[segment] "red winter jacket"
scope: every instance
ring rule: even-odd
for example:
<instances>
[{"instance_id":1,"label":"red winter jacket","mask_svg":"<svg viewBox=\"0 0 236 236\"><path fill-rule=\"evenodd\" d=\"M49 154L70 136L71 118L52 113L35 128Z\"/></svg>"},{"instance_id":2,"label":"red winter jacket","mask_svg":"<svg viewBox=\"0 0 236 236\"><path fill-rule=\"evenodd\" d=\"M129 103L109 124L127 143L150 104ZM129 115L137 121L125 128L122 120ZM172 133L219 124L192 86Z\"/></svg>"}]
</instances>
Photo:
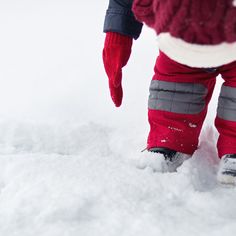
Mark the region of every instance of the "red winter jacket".
<instances>
[{"instance_id":1,"label":"red winter jacket","mask_svg":"<svg viewBox=\"0 0 236 236\"><path fill-rule=\"evenodd\" d=\"M216 67L236 60L236 0L134 0L133 3L132 10L138 20L145 23L156 31L159 36L159 46L161 50L173 59L181 63L196 67Z\"/></svg>"}]
</instances>

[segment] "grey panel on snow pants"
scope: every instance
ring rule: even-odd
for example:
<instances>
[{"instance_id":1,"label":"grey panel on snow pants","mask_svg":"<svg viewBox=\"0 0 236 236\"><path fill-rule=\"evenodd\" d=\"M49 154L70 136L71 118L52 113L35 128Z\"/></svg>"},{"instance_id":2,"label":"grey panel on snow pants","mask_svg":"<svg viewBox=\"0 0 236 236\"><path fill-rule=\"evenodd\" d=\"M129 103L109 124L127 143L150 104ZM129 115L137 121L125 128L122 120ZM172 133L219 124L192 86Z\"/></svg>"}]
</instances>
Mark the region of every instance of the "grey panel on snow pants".
<instances>
[{"instance_id":1,"label":"grey panel on snow pants","mask_svg":"<svg viewBox=\"0 0 236 236\"><path fill-rule=\"evenodd\" d=\"M157 80L152 80L150 87L150 93L148 105L149 109L155 110L159 110L177 113L184 114L196 114L201 112L205 107L205 98L207 94L208 90L204 85L196 83L185 83L169 82Z\"/></svg>"},{"instance_id":2,"label":"grey panel on snow pants","mask_svg":"<svg viewBox=\"0 0 236 236\"><path fill-rule=\"evenodd\" d=\"M225 86L223 85L221 89L221 90L218 103L217 116L222 119L232 121L236 121L236 88L232 87Z\"/></svg>"}]
</instances>

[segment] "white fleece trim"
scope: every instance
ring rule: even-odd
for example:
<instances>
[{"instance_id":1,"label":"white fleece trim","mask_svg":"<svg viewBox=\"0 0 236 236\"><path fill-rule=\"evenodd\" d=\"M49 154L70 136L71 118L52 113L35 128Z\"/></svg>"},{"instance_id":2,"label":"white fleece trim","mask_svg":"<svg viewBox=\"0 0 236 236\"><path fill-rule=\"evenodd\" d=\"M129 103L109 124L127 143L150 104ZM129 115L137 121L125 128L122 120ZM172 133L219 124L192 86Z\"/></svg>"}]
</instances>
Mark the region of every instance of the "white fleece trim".
<instances>
[{"instance_id":1,"label":"white fleece trim","mask_svg":"<svg viewBox=\"0 0 236 236\"><path fill-rule=\"evenodd\" d=\"M192 67L206 68L213 67L217 67L231 62L236 61L236 42L232 43L222 43L218 45L211 45L213 46L205 45L201 45L188 43L180 39L176 38L172 36L168 33L161 33L158 37L159 46L160 50L166 54L170 58L182 64Z\"/></svg>"}]
</instances>

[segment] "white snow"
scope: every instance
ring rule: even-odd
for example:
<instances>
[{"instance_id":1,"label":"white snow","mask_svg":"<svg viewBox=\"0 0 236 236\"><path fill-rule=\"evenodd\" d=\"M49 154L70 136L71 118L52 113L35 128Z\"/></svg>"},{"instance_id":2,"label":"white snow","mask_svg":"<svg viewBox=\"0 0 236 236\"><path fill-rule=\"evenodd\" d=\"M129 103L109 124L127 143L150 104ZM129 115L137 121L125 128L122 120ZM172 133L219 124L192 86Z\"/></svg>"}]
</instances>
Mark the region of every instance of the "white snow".
<instances>
[{"instance_id":1,"label":"white snow","mask_svg":"<svg viewBox=\"0 0 236 236\"><path fill-rule=\"evenodd\" d=\"M189 122L189 127L194 128L198 127L197 126L196 124L190 123Z\"/></svg>"},{"instance_id":2,"label":"white snow","mask_svg":"<svg viewBox=\"0 0 236 236\"><path fill-rule=\"evenodd\" d=\"M101 53L104 37L102 30L104 15L108 1L102 0L98 4L84 1L66 0L19 0L0 1L0 186L0 236L93 236L97 235L114 236L141 236L145 235L178 236L210 236L235 235L236 205L236 189L219 186L216 181L218 161L215 145L217 137L213 124L220 83L220 78L209 109L209 113L201 137L200 147L191 159L186 161L177 173L162 174L154 171L158 169L158 160L140 151L145 147L148 128L146 107L149 83L158 49L152 50L157 46L154 34L145 28L141 38L134 43L133 54L124 72L124 105L119 109L114 108L109 95L106 77L102 66Z\"/></svg>"}]
</instances>

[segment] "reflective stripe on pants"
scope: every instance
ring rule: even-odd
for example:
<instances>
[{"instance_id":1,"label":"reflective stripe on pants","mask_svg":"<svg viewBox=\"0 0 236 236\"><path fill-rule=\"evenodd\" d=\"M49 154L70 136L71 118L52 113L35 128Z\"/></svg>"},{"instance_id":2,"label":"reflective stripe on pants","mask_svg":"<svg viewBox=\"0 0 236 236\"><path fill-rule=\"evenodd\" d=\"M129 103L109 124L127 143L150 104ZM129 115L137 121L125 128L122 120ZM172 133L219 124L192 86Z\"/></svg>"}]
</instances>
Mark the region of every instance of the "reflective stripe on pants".
<instances>
[{"instance_id":1,"label":"reflective stripe on pants","mask_svg":"<svg viewBox=\"0 0 236 236\"><path fill-rule=\"evenodd\" d=\"M205 105L205 98L207 94L207 88L203 84L191 83L168 82L164 81L156 80L152 80L150 87L150 93L148 105L148 108L154 110L159 110L177 113L184 114L195 114L200 113L204 109Z\"/></svg>"}]
</instances>

